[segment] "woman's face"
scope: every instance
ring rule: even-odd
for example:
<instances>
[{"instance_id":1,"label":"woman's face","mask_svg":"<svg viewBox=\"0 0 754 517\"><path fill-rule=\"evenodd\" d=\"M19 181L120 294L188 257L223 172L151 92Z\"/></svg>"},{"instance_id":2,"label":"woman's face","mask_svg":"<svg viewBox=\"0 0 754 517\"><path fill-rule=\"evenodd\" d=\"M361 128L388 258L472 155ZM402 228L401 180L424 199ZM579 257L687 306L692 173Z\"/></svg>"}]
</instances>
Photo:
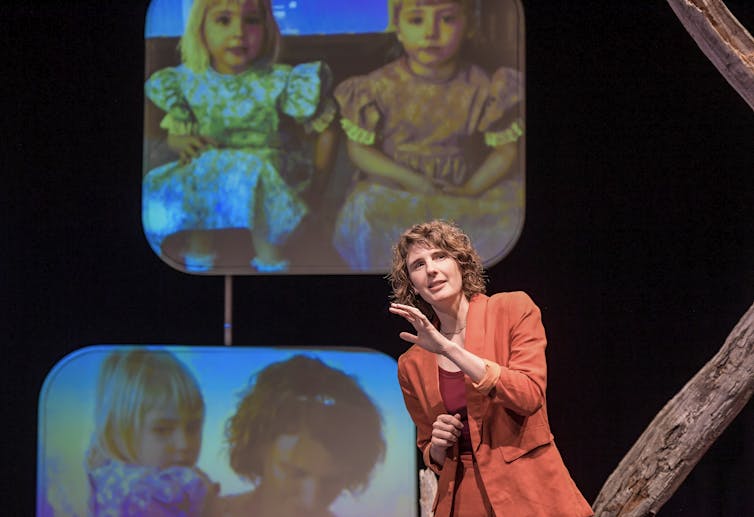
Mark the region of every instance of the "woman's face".
<instances>
[{"instance_id":1,"label":"woman's face","mask_svg":"<svg viewBox=\"0 0 754 517\"><path fill-rule=\"evenodd\" d=\"M409 279L419 295L428 303L434 307L459 301L463 294L463 281L460 267L457 262L446 250L429 245L414 244L409 247L406 260Z\"/></svg>"},{"instance_id":2,"label":"woman's face","mask_svg":"<svg viewBox=\"0 0 754 517\"><path fill-rule=\"evenodd\" d=\"M397 36L415 72L436 70L457 61L466 32L467 24L466 15L461 5L452 1L431 5L420 5L412 1L406 1L400 9L397 22Z\"/></svg>"},{"instance_id":3,"label":"woman's face","mask_svg":"<svg viewBox=\"0 0 754 517\"><path fill-rule=\"evenodd\" d=\"M212 67L218 72L224 74L237 74L249 69L261 53L265 38L264 18L256 0L248 0L244 2L234 2L226 0L210 4L205 17L203 28L204 41L210 56Z\"/></svg>"},{"instance_id":4,"label":"woman's face","mask_svg":"<svg viewBox=\"0 0 754 517\"><path fill-rule=\"evenodd\" d=\"M274 510L273 514L282 517L307 515L308 516L329 515L329 507L345 488L349 480L347 471L342 468L343 460L330 454L322 444L311 438L306 431L301 434L286 434L278 436L267 449L264 458L262 479L258 495L265 512Z\"/></svg>"}]
</instances>

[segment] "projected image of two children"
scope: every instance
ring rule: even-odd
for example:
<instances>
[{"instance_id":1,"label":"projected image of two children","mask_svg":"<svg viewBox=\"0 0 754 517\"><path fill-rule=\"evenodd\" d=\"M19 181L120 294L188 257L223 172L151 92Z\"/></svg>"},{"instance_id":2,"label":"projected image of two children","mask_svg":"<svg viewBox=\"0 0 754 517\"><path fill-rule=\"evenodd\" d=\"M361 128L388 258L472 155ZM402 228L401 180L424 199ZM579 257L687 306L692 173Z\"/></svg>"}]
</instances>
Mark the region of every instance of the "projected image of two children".
<instances>
[{"instance_id":1,"label":"projected image of two children","mask_svg":"<svg viewBox=\"0 0 754 517\"><path fill-rule=\"evenodd\" d=\"M524 218L522 13L517 2L399 0L360 2L302 0L280 6L269 0L159 0L148 12L143 225L149 246L171 266L193 273L225 274L385 272L390 262L390 247L402 230L416 222L437 218L451 220L466 228L488 266L502 258L514 246Z\"/></svg>"},{"instance_id":2,"label":"projected image of two children","mask_svg":"<svg viewBox=\"0 0 754 517\"><path fill-rule=\"evenodd\" d=\"M37 515L41 517L112 516L176 517L245 516L274 517L354 515L416 515L416 500L413 425L403 409L394 359L366 350L185 347L141 346L100 346L84 348L61 361L48 376L40 396Z\"/></svg>"}]
</instances>

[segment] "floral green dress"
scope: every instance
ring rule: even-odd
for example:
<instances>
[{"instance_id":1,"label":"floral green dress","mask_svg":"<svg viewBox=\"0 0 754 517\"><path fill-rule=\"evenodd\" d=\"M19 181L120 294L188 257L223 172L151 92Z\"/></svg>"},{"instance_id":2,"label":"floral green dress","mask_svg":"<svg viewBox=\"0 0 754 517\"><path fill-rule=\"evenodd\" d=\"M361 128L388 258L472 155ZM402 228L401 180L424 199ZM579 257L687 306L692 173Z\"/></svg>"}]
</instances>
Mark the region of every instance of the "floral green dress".
<instances>
[{"instance_id":1,"label":"floral green dress","mask_svg":"<svg viewBox=\"0 0 754 517\"><path fill-rule=\"evenodd\" d=\"M315 62L293 66L276 64L254 67L239 75L222 75L209 68L200 74L183 65L159 70L145 84L146 95L167 114L160 125L172 134L209 136L219 143L187 163L175 161L149 171L143 181L143 225L149 244L160 255L162 241L169 235L182 230L198 230L244 228L259 232L270 244L281 245L307 212L307 207L297 193L283 178L301 163L292 161L286 147L286 135L281 130L283 119L288 118L305 125L307 130L323 131L335 115L335 106L325 93L330 73L323 63ZM261 213L264 225L257 224Z\"/></svg>"}]
</instances>

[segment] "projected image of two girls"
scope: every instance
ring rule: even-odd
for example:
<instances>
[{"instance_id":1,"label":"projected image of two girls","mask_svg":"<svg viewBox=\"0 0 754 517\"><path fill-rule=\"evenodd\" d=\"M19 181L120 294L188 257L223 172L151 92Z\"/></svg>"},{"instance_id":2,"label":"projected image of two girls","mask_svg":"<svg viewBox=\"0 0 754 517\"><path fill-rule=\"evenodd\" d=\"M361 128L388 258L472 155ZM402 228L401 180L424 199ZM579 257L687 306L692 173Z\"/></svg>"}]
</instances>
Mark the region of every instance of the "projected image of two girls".
<instances>
[{"instance_id":1,"label":"projected image of two girls","mask_svg":"<svg viewBox=\"0 0 754 517\"><path fill-rule=\"evenodd\" d=\"M437 1L387 0L388 32L393 33L399 57L383 65L385 57L371 73L348 76L348 70L333 70L321 59L292 66L278 61L282 40L269 0L195 0L180 43L182 65L157 70L146 82L146 95L164 114L161 125L175 160L148 171L143 181L143 223L148 242L156 253L166 255L165 240L179 233L188 235L172 253L172 261L190 272L208 272L224 264L212 231L232 228L249 230L239 243L253 250L247 265L250 272L277 273L294 269L298 258L289 254L307 221L317 221L324 238L316 241L316 247L329 246L346 271L386 270L390 263L389 248L404 228L418 221L439 218L456 221L470 233L485 261L498 257L514 241L523 219L523 178L518 154L523 133L522 107L523 84L518 69L475 65L471 50L481 46L480 14L473 0ZM322 188L344 171L333 169L336 162L352 179L341 187L338 207L322 206ZM333 76L347 77L333 88ZM339 148L346 158L337 160Z\"/></svg>"}]
</instances>

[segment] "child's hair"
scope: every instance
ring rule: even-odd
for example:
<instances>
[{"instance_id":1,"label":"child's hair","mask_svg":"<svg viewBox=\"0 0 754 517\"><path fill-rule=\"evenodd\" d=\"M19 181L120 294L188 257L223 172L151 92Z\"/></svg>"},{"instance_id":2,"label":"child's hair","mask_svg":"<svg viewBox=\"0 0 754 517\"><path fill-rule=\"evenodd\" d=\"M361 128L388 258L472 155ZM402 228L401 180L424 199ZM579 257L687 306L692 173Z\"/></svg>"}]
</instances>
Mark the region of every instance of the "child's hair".
<instances>
[{"instance_id":1,"label":"child's hair","mask_svg":"<svg viewBox=\"0 0 754 517\"><path fill-rule=\"evenodd\" d=\"M288 360L270 365L253 377L249 387L240 400L236 412L226 423L226 437L229 446L230 464L235 472L255 483L259 482L263 472L264 453L280 435L306 433L323 447L347 469L346 489L355 492L365 488L375 465L384 460L386 446L382 432L382 420L379 410L353 377L328 366L318 359L301 355L297 355Z\"/></svg>"},{"instance_id":2,"label":"child's hair","mask_svg":"<svg viewBox=\"0 0 754 517\"><path fill-rule=\"evenodd\" d=\"M210 56L205 44L203 30L207 12L211 7L221 2L234 3L242 5L248 1L256 1L263 19L263 24L265 33L264 43L257 61L275 62L279 53L281 41L281 34L271 8L271 0L194 0L188 19L184 33L180 39L179 46L183 63L190 69L198 73L204 72L210 65Z\"/></svg>"},{"instance_id":3,"label":"child's hair","mask_svg":"<svg viewBox=\"0 0 754 517\"><path fill-rule=\"evenodd\" d=\"M162 350L129 349L113 351L105 359L100 370L97 386L95 414L95 429L87 460L89 468L95 468L108 458L132 464L136 463L137 447L136 439L142 427L146 413L168 401L175 403L179 412L186 415L204 415L204 401L197 382L189 370L172 353Z\"/></svg>"},{"instance_id":4,"label":"child's hair","mask_svg":"<svg viewBox=\"0 0 754 517\"><path fill-rule=\"evenodd\" d=\"M445 3L457 3L461 6L466 16L466 38L460 50L459 56L462 61L476 61L475 56L484 48L485 42L480 30L480 21L478 0L388 0L388 25L385 31L394 33L397 31L400 12L404 5L410 3L418 6ZM389 62L405 54L402 44L395 38L388 50L386 56Z\"/></svg>"},{"instance_id":5,"label":"child's hair","mask_svg":"<svg viewBox=\"0 0 754 517\"><path fill-rule=\"evenodd\" d=\"M410 3L420 6L447 3L456 3L460 4L467 18L467 33L470 37L476 30L478 25L478 0L388 0L388 24L387 31L396 31L401 10L405 4Z\"/></svg>"}]
</instances>

